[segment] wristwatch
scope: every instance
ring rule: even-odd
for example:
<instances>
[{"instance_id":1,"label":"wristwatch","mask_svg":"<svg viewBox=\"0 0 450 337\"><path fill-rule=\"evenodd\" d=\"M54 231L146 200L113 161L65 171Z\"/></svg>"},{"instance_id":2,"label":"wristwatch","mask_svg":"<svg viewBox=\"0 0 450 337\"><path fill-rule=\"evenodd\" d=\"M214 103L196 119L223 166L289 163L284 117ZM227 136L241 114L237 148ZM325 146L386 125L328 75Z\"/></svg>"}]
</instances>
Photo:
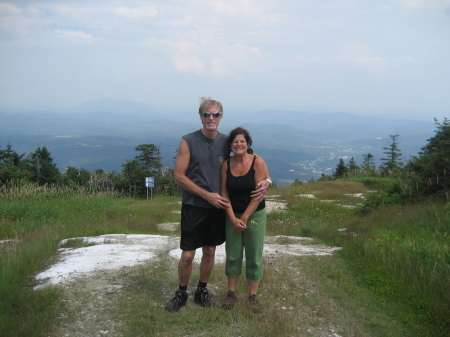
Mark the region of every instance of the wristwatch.
<instances>
[{"instance_id":1,"label":"wristwatch","mask_svg":"<svg viewBox=\"0 0 450 337\"><path fill-rule=\"evenodd\" d=\"M264 179L269 182L272 187L272 179L271 181L268 177L267 179Z\"/></svg>"}]
</instances>

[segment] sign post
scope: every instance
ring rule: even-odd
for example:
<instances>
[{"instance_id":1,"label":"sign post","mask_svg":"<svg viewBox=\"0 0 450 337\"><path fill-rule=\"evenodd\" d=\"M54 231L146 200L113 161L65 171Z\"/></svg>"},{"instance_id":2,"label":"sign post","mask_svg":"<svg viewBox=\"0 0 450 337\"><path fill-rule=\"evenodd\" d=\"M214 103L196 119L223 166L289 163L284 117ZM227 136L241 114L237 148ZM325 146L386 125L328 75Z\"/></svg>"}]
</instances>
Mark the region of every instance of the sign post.
<instances>
[{"instance_id":1,"label":"sign post","mask_svg":"<svg viewBox=\"0 0 450 337\"><path fill-rule=\"evenodd\" d=\"M147 189L147 201L148 199L148 189L150 186L151 190L151 200L152 198L152 189L154 186L154 177L147 177L145 178L145 182Z\"/></svg>"}]
</instances>

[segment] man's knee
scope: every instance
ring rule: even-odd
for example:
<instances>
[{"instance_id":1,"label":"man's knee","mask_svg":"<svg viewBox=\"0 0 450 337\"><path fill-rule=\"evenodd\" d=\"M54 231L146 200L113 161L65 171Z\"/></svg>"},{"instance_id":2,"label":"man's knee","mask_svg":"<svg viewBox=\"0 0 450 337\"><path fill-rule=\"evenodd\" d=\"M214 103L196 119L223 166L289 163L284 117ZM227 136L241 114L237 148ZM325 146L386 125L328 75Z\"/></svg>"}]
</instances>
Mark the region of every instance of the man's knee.
<instances>
[{"instance_id":1,"label":"man's knee","mask_svg":"<svg viewBox=\"0 0 450 337\"><path fill-rule=\"evenodd\" d=\"M214 257L216 249L216 246L205 246L202 249L203 253L203 257L204 256Z\"/></svg>"},{"instance_id":2,"label":"man's knee","mask_svg":"<svg viewBox=\"0 0 450 337\"><path fill-rule=\"evenodd\" d=\"M192 263L193 260L195 256L196 251L194 250L186 251L188 250L183 250L181 255L180 262L182 262L184 264L188 264Z\"/></svg>"}]
</instances>

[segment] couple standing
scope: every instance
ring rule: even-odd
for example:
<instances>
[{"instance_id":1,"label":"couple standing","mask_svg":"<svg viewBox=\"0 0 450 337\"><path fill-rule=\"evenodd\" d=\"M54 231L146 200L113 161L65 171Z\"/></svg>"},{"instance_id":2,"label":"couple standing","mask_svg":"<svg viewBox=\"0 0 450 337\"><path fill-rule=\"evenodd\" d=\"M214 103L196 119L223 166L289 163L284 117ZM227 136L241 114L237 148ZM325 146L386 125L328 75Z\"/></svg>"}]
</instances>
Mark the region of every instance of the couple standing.
<instances>
[{"instance_id":1,"label":"couple standing","mask_svg":"<svg viewBox=\"0 0 450 337\"><path fill-rule=\"evenodd\" d=\"M217 131L223 115L223 108L221 102L203 97L198 111L202 124L202 129L183 136L180 142L174 172L175 183L182 187L181 236L180 247L182 251L178 266L179 289L175 292L175 296L166 304L166 311L177 311L186 304L188 297L187 287L192 270L192 264L197 248L202 248L203 255L201 259L199 281L194 294L194 302L207 308L213 305L206 285L214 265L216 246L223 244L226 236L226 274L228 278L228 294L223 306L227 309L233 308L237 301L236 286L241 273L244 248L246 256L246 274L249 292L248 300L254 313L259 311L259 303L256 297L259 284L263 274L262 256L266 222L266 214L264 197L271 182L266 164L261 158L254 155L251 148L252 140L247 130L240 128L233 129L228 136ZM234 154L231 158L230 151Z\"/></svg>"}]
</instances>

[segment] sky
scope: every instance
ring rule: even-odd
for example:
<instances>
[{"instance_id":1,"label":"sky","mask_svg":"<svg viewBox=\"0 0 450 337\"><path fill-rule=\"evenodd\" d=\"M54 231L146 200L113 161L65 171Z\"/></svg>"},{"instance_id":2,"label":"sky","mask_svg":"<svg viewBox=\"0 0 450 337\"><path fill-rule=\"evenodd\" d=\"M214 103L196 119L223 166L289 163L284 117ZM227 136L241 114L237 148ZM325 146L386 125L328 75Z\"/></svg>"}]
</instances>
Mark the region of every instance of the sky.
<instances>
[{"instance_id":1,"label":"sky","mask_svg":"<svg viewBox=\"0 0 450 337\"><path fill-rule=\"evenodd\" d=\"M19 0L4 2L0 2L0 109L55 110L69 108L91 101L108 98L131 101L174 110L197 110L200 97L207 96L220 100L226 109L245 111L272 110L318 112L346 112L360 115L400 117L430 121L450 116L450 0L166 0L162 1L64 0Z\"/></svg>"}]
</instances>

